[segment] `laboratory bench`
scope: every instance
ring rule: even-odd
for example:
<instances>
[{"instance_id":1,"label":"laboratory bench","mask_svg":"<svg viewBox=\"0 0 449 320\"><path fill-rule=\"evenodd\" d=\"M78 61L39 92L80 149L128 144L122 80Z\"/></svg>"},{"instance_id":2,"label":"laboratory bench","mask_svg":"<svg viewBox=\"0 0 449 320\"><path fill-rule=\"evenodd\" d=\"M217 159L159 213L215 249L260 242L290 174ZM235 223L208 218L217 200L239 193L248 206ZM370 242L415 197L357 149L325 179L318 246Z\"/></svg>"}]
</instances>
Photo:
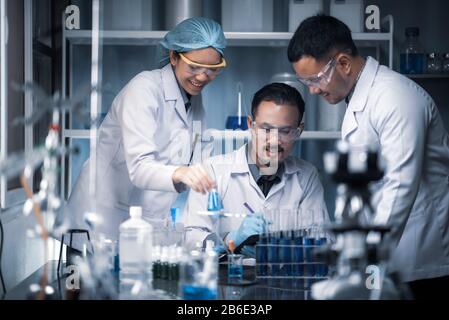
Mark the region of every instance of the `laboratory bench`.
<instances>
[{"instance_id":1,"label":"laboratory bench","mask_svg":"<svg viewBox=\"0 0 449 320\"><path fill-rule=\"evenodd\" d=\"M219 278L217 294L217 300L311 300L310 287L301 280L292 281L291 279L276 280L272 279L256 279L255 267L244 266L244 278L241 284L235 285L227 282L227 265L221 264L219 268ZM67 275L58 276L57 271L57 261L50 261L46 264L48 277L48 284L55 290L50 299L61 300L76 300L83 299L82 290L66 290L66 283ZM9 300L20 300L35 299L31 293L30 288L33 284L37 284L40 282L45 266L43 266L6 293L2 299ZM170 280L154 279L152 283L153 291L158 294L146 296L151 300L160 299L177 300L181 299L179 292L179 281ZM118 274L111 273L113 279L114 285L118 295L111 299L131 299L126 296L122 296L120 292L120 282ZM107 297L91 295L87 299L107 299Z\"/></svg>"}]
</instances>

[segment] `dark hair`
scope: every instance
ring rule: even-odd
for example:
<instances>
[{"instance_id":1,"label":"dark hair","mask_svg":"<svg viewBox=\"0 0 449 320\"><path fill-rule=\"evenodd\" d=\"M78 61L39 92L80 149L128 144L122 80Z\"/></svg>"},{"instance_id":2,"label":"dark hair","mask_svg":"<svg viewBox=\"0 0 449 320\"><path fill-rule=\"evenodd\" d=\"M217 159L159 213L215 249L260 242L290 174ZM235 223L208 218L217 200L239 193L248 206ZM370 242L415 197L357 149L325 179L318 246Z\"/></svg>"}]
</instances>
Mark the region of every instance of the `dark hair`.
<instances>
[{"instance_id":1,"label":"dark hair","mask_svg":"<svg viewBox=\"0 0 449 320\"><path fill-rule=\"evenodd\" d=\"M289 43L288 50L288 58L291 63L297 62L304 56L308 56L312 57L318 61L331 58L331 54L333 50L344 51L353 56L357 56L358 52L351 35L350 29L341 21L331 16L319 14L308 18L300 24Z\"/></svg>"},{"instance_id":2,"label":"dark hair","mask_svg":"<svg viewBox=\"0 0 449 320\"><path fill-rule=\"evenodd\" d=\"M299 114L298 124L302 121L303 115L305 111L305 103L298 90L286 84L282 83L272 83L265 86L256 92L252 100L252 104L251 113L254 120L256 113L260 104L264 101L268 101L273 102L279 105L287 105L298 108Z\"/></svg>"}]
</instances>

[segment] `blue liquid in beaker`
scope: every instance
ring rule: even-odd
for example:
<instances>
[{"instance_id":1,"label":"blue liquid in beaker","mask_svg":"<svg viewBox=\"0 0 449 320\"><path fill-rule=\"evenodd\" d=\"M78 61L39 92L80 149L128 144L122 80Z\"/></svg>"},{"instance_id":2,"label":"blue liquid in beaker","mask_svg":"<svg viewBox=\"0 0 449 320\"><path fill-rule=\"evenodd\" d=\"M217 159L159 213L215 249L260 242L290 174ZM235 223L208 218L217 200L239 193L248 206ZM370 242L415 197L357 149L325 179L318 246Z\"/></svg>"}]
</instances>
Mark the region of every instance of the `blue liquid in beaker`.
<instances>
[{"instance_id":1,"label":"blue liquid in beaker","mask_svg":"<svg viewBox=\"0 0 449 320\"><path fill-rule=\"evenodd\" d=\"M230 279L231 280L236 279L234 280L242 279L243 277L243 265L229 265L228 268L228 276Z\"/></svg>"},{"instance_id":2,"label":"blue liquid in beaker","mask_svg":"<svg viewBox=\"0 0 449 320\"><path fill-rule=\"evenodd\" d=\"M216 298L216 293L215 291L210 289L210 288L192 285L183 285L182 287L183 299L186 300L215 300Z\"/></svg>"}]
</instances>

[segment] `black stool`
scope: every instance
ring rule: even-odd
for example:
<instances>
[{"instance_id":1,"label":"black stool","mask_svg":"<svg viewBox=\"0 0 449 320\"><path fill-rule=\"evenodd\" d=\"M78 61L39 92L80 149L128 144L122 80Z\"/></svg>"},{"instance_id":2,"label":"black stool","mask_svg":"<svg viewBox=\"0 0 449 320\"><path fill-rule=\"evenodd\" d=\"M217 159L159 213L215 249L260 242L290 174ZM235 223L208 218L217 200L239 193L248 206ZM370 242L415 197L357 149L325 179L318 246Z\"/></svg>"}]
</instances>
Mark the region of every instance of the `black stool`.
<instances>
[{"instance_id":1,"label":"black stool","mask_svg":"<svg viewBox=\"0 0 449 320\"><path fill-rule=\"evenodd\" d=\"M65 234L70 234L70 239L68 247L67 245L67 250L71 249L72 247L73 234L86 234L88 242L91 246L93 254L93 246L91 242L89 231L84 229L68 229L66 233L62 235L61 239L61 243L57 268L57 272L58 276L60 273L60 269L62 257L62 253L64 242ZM66 261L68 261L68 255L66 250Z\"/></svg>"}]
</instances>

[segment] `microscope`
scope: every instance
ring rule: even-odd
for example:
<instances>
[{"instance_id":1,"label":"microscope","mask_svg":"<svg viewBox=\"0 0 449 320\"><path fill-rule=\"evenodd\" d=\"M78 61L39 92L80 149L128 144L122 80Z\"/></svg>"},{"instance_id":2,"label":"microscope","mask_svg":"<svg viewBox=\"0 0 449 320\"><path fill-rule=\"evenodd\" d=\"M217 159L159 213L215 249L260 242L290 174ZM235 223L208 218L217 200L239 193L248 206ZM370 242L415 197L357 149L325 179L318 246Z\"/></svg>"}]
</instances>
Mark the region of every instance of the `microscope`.
<instances>
[{"instance_id":1,"label":"microscope","mask_svg":"<svg viewBox=\"0 0 449 320\"><path fill-rule=\"evenodd\" d=\"M370 201L371 197L370 184L381 179L384 173L380 166L380 158L376 149L353 146L343 141L339 141L335 152L326 153L324 157L324 165L326 171L338 185L337 190L335 217L335 221L326 227L335 237L335 242L315 253L317 256L335 267L329 279L317 282L312 285L312 298L318 300L329 300L356 299L367 300L390 299L403 299L404 295L396 275L386 274L386 264L388 260L388 249L382 243L383 235L390 230L388 226L380 226L373 223L374 213Z\"/></svg>"}]
</instances>

